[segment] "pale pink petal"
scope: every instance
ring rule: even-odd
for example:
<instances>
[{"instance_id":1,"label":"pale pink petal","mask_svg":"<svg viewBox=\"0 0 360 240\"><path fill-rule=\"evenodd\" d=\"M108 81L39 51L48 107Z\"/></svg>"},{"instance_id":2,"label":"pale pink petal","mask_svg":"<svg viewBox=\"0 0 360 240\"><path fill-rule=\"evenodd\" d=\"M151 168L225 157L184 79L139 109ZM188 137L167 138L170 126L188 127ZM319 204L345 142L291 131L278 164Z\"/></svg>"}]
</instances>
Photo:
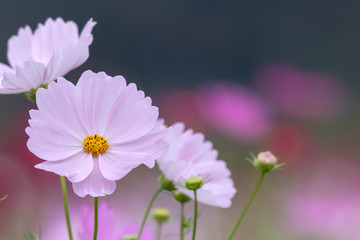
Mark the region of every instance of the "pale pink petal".
<instances>
[{"instance_id":1,"label":"pale pink petal","mask_svg":"<svg viewBox=\"0 0 360 240\"><path fill-rule=\"evenodd\" d=\"M154 167L155 163L155 159L153 155L145 152L124 152L110 151L110 150L100 156L99 157L99 162L102 175L106 178L110 180L118 180L125 176L129 172L134 168L138 167L140 164L144 164L150 168ZM167 146L163 144L162 149L167 149Z\"/></svg>"},{"instance_id":2,"label":"pale pink petal","mask_svg":"<svg viewBox=\"0 0 360 240\"><path fill-rule=\"evenodd\" d=\"M132 169L140 165L140 164L144 164L150 168L154 167L155 159L165 154L168 148L168 144L161 140L166 136L167 132L166 128L164 129L157 125L151 132L144 136L135 140L130 141L122 144L110 144L108 152L104 153L100 158L99 162L101 171L104 176L105 177L110 180L118 180L127 174Z\"/></svg>"},{"instance_id":3,"label":"pale pink petal","mask_svg":"<svg viewBox=\"0 0 360 240\"><path fill-rule=\"evenodd\" d=\"M32 54L35 61L43 63L48 64L53 54L53 50L56 49L59 51L63 50L65 45L71 43L75 44L78 40L79 35L77 26L73 21L64 22L63 18L58 18L54 20L48 17L44 25L39 22L37 29L34 31L32 47Z\"/></svg>"},{"instance_id":4,"label":"pale pink petal","mask_svg":"<svg viewBox=\"0 0 360 240\"><path fill-rule=\"evenodd\" d=\"M8 41L8 54L7 52L9 62L12 67L16 67L14 66L19 65L21 66L25 61L29 61L33 60L33 58L31 54L32 40L32 32L29 26L25 26L24 28L20 28L18 32L18 35L14 36L11 37Z\"/></svg>"},{"instance_id":5,"label":"pale pink petal","mask_svg":"<svg viewBox=\"0 0 360 240\"><path fill-rule=\"evenodd\" d=\"M178 182L182 179L182 180L188 177L194 176L196 173L194 170L194 164L190 162L182 161L165 161L161 158L157 160L159 167L162 173L169 178L171 177L171 180L177 183Z\"/></svg>"},{"instance_id":6,"label":"pale pink petal","mask_svg":"<svg viewBox=\"0 0 360 240\"><path fill-rule=\"evenodd\" d=\"M2 83L3 79L3 74L6 73L13 73L14 71L13 69L6 65L0 62L0 94L10 94L14 91L9 90L4 88Z\"/></svg>"},{"instance_id":7,"label":"pale pink petal","mask_svg":"<svg viewBox=\"0 0 360 240\"><path fill-rule=\"evenodd\" d=\"M38 61L47 63L46 82L49 82L55 79L59 76L63 76L73 69L79 66L85 62L89 56L89 46L91 43L90 38L92 38L91 32L92 28L95 24L92 20L89 20L83 31L87 42L79 38L77 26L73 21L64 22L61 18L57 18L56 20L48 19L44 25L40 24L34 35L34 42L33 51L34 55ZM44 44L46 47L42 47Z\"/></svg>"},{"instance_id":8,"label":"pale pink petal","mask_svg":"<svg viewBox=\"0 0 360 240\"><path fill-rule=\"evenodd\" d=\"M151 131L147 134L137 139L122 143L111 143L110 148L111 149L118 151L128 152L131 151L143 152L143 151L147 152L152 151L153 154L155 154L156 158L161 156L162 154L161 152L154 150L149 149L149 151L145 150L148 148L157 145L159 141L163 139L168 133L168 129L167 128L163 128L161 123L158 122L153 130ZM169 145L167 143L163 142L167 145Z\"/></svg>"},{"instance_id":9,"label":"pale pink petal","mask_svg":"<svg viewBox=\"0 0 360 240\"><path fill-rule=\"evenodd\" d=\"M89 176L84 180L80 182L73 183L73 187L74 191L78 196L83 197L84 197L89 194L90 196L94 197L98 197L107 195L111 194L115 191L116 185L115 181L110 181L103 177L100 171L99 166L98 159L94 159L94 164L93 169Z\"/></svg>"},{"instance_id":10,"label":"pale pink petal","mask_svg":"<svg viewBox=\"0 0 360 240\"><path fill-rule=\"evenodd\" d=\"M45 140L51 142L68 146L83 147L83 139L79 138L71 131L66 127L68 126L63 125L50 116L38 110L30 110L29 113L31 118L29 121L30 128L26 128L34 134L37 134Z\"/></svg>"},{"instance_id":11,"label":"pale pink petal","mask_svg":"<svg viewBox=\"0 0 360 240\"><path fill-rule=\"evenodd\" d=\"M57 77L66 75L69 71L81 65L88 59L89 55L89 49L87 45L80 45L76 43L68 42L64 47L62 51L55 49L51 58L47 65L46 74L46 82L49 82L57 78Z\"/></svg>"},{"instance_id":12,"label":"pale pink petal","mask_svg":"<svg viewBox=\"0 0 360 240\"><path fill-rule=\"evenodd\" d=\"M218 161L205 161L197 162L194 166L195 171L196 169L197 175L198 175L207 180L211 182L223 178L229 177L231 174L230 170L227 167L225 162L221 160L216 160Z\"/></svg>"},{"instance_id":13,"label":"pale pink petal","mask_svg":"<svg viewBox=\"0 0 360 240\"><path fill-rule=\"evenodd\" d=\"M12 73L15 71L7 65L0 62L0 80L3 76L3 74L7 72Z\"/></svg>"},{"instance_id":14,"label":"pale pink petal","mask_svg":"<svg viewBox=\"0 0 360 240\"><path fill-rule=\"evenodd\" d=\"M90 45L92 43L93 39L93 37L91 33L93 28L97 23L91 18L86 24L83 29L80 35L79 43L85 43L83 44Z\"/></svg>"},{"instance_id":15,"label":"pale pink petal","mask_svg":"<svg viewBox=\"0 0 360 240\"><path fill-rule=\"evenodd\" d=\"M53 82L50 83L47 90L45 89L39 89L36 96L37 98L37 105L40 111L52 117L54 121L61 123L61 125L65 127L70 131L75 134L77 138L81 139L85 139L89 134L80 121L73 103L74 99L75 86L70 82L62 78L59 78L57 83Z\"/></svg>"},{"instance_id":16,"label":"pale pink petal","mask_svg":"<svg viewBox=\"0 0 360 240\"><path fill-rule=\"evenodd\" d=\"M103 72L95 73L89 70L82 74L77 84L77 88L75 100L76 108L79 116L82 122L92 135L96 134L103 136L107 123L108 116L112 108L117 97L126 86L126 81L122 76L110 77Z\"/></svg>"},{"instance_id":17,"label":"pale pink petal","mask_svg":"<svg viewBox=\"0 0 360 240\"><path fill-rule=\"evenodd\" d=\"M39 86L43 84L45 70L45 66L43 64L34 62L25 62L23 66L15 66L15 72L13 73L6 72L2 81L2 86L9 91L13 93L18 93L38 88Z\"/></svg>"},{"instance_id":18,"label":"pale pink petal","mask_svg":"<svg viewBox=\"0 0 360 240\"><path fill-rule=\"evenodd\" d=\"M151 131L155 127L158 117L158 108L151 105L151 100L149 97L143 98L143 94L141 91L137 91L135 84L129 84L125 90L121 92L115 103L113 108L110 113L108 121L108 126L104 134L114 143L121 143L133 140L142 136Z\"/></svg>"},{"instance_id":19,"label":"pale pink petal","mask_svg":"<svg viewBox=\"0 0 360 240\"><path fill-rule=\"evenodd\" d=\"M31 110L30 112L31 120L29 120L30 127L26 128L26 132L30 138L29 139L27 145L30 151L34 153L37 156L45 160L51 161L55 161L64 159L73 155L81 151L83 147L83 140L78 138L70 131L64 126L56 122L49 116L39 111Z\"/></svg>"},{"instance_id":20,"label":"pale pink petal","mask_svg":"<svg viewBox=\"0 0 360 240\"><path fill-rule=\"evenodd\" d=\"M44 170L55 173L62 176L66 176L70 182L78 182L82 181L87 177L88 177L93 168L93 156L89 153L83 151L70 157L59 161L46 161L35 166L36 168Z\"/></svg>"}]
</instances>

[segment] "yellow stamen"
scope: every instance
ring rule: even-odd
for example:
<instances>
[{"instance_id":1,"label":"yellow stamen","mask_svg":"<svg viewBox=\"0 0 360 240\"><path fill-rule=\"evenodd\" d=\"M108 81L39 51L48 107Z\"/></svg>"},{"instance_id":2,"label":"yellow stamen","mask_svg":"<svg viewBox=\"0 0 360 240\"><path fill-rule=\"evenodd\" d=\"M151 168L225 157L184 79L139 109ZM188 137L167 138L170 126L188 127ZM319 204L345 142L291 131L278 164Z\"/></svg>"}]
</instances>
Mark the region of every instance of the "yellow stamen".
<instances>
[{"instance_id":1,"label":"yellow stamen","mask_svg":"<svg viewBox=\"0 0 360 240\"><path fill-rule=\"evenodd\" d=\"M85 139L84 138L84 143L83 147L85 151L89 152L93 155L95 156L99 156L99 154L108 150L108 148L109 144L108 144L106 139L102 136L95 134L94 136L90 135Z\"/></svg>"}]
</instances>

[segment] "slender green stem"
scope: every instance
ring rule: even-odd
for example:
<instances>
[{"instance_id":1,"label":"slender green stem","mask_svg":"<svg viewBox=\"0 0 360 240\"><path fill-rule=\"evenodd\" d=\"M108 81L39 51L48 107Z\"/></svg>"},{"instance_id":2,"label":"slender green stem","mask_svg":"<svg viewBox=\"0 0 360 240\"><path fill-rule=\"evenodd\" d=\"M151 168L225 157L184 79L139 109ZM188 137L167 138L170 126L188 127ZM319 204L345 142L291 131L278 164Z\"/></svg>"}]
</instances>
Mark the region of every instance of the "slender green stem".
<instances>
[{"instance_id":1,"label":"slender green stem","mask_svg":"<svg viewBox=\"0 0 360 240\"><path fill-rule=\"evenodd\" d=\"M94 200L94 229L93 240L96 240L97 239L98 227L98 197L95 197Z\"/></svg>"},{"instance_id":2,"label":"slender green stem","mask_svg":"<svg viewBox=\"0 0 360 240\"><path fill-rule=\"evenodd\" d=\"M186 204L182 203L181 204L181 209L180 224L180 240L184 240L185 239L184 228L185 217L184 216L184 205Z\"/></svg>"},{"instance_id":3,"label":"slender green stem","mask_svg":"<svg viewBox=\"0 0 360 240\"><path fill-rule=\"evenodd\" d=\"M154 202L157 197L163 190L163 189L161 186L154 194L148 205L144 215L142 221L139 231L137 235L137 239L140 239L142 232L146 222L148 216L151 208Z\"/></svg>"},{"instance_id":4,"label":"slender green stem","mask_svg":"<svg viewBox=\"0 0 360 240\"><path fill-rule=\"evenodd\" d=\"M71 227L69 211L68 205L67 194L66 180L64 176L60 176L61 187L62 189L63 202L65 214L67 226L69 237L70 240L73 240L72 230Z\"/></svg>"},{"instance_id":5,"label":"slender green stem","mask_svg":"<svg viewBox=\"0 0 360 240\"><path fill-rule=\"evenodd\" d=\"M197 204L198 206L197 195L196 190L194 190L194 202L195 200L194 205L195 203L194 210L194 217L193 232L192 240L195 240L196 234L197 222L198 208Z\"/></svg>"},{"instance_id":6,"label":"slender green stem","mask_svg":"<svg viewBox=\"0 0 360 240\"><path fill-rule=\"evenodd\" d=\"M161 240L162 225L164 225L160 222L157 223L156 232L156 240Z\"/></svg>"},{"instance_id":7,"label":"slender green stem","mask_svg":"<svg viewBox=\"0 0 360 240\"><path fill-rule=\"evenodd\" d=\"M263 181L266 171L263 171L253 192L251 196L241 214L235 225L230 233L227 238L227 240L231 240L240 224L242 221L247 211L254 199Z\"/></svg>"}]
</instances>

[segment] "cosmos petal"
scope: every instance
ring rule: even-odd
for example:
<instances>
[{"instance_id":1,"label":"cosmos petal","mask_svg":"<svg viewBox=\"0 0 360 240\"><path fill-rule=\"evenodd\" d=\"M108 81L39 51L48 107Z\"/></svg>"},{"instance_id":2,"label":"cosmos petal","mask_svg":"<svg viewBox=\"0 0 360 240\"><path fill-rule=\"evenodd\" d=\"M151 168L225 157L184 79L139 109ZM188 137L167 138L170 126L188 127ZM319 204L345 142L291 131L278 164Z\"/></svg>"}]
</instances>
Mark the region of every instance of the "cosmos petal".
<instances>
[{"instance_id":1,"label":"cosmos petal","mask_svg":"<svg viewBox=\"0 0 360 240\"><path fill-rule=\"evenodd\" d=\"M89 194L90 196L94 197L98 197L107 195L111 194L115 191L116 185L115 181L112 181L107 179L103 177L100 171L99 166L98 159L94 159L94 166L92 171L88 177L84 180L80 182L77 182L73 183L73 189L76 194L81 197L84 197Z\"/></svg>"},{"instance_id":2,"label":"cosmos petal","mask_svg":"<svg viewBox=\"0 0 360 240\"><path fill-rule=\"evenodd\" d=\"M35 166L36 168L52 172L62 176L66 176L70 182L78 182L82 181L87 178L93 169L93 158L91 154L90 154L83 151L78 153L63 160L57 161L46 161Z\"/></svg>"}]
</instances>

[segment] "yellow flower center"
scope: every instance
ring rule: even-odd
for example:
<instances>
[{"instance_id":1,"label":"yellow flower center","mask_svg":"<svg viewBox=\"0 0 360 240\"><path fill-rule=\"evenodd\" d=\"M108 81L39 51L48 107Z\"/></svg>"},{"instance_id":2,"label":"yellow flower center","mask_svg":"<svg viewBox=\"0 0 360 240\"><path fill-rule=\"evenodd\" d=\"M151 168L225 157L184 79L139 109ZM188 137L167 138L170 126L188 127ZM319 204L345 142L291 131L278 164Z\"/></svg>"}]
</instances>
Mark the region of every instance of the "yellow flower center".
<instances>
[{"instance_id":1,"label":"yellow flower center","mask_svg":"<svg viewBox=\"0 0 360 240\"><path fill-rule=\"evenodd\" d=\"M90 135L85 139L84 138L84 143L83 147L85 151L89 152L93 155L95 156L99 156L99 154L108 150L108 148L109 144L108 144L106 139L102 136L95 134L94 136Z\"/></svg>"}]
</instances>

